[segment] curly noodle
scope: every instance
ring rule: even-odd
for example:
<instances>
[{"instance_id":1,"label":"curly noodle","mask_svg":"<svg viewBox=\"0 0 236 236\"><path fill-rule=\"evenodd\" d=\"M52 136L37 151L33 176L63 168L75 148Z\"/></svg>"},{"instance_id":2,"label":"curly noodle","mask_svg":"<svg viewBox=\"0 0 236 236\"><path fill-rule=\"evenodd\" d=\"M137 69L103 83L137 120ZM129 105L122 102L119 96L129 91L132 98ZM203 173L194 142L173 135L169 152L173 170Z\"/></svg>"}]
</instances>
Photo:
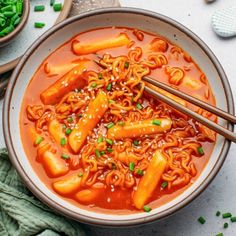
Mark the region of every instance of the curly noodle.
<instances>
[{"instance_id":1,"label":"curly noodle","mask_svg":"<svg viewBox=\"0 0 236 236\"><path fill-rule=\"evenodd\" d=\"M83 168L82 186L92 186L97 182L101 182L109 186L121 187L121 189L134 187L137 183L139 177L136 172L146 170L155 150L160 149L167 161L167 167L162 176L162 180L167 182L168 189L178 186L183 186L188 184L197 173L197 169L192 159L193 155L199 157L198 149L201 145L195 138L198 132L203 130L198 136L199 140L206 138L207 130L202 126L192 123L182 118L178 118L170 107L144 94L143 92L145 84L142 80L143 76L150 74L153 69L160 68L168 64L168 61L165 55L160 52L167 50L167 45L160 39L156 39L153 43L153 45L159 53L151 54L146 59L141 61L142 55L142 50L139 46L129 50L128 56L123 56L113 57L109 54L105 54L99 61L103 68L99 73L92 71L88 71L84 72L87 78L87 86L80 90L72 91L65 95L56 106L31 105L27 106L27 115L29 120L35 122L36 130L46 130L49 121L56 118L62 124L73 129L88 105L89 101L95 98L99 90L106 90L109 101L109 106L98 127L89 136L79 155L79 159L70 162L76 168ZM104 138L100 143L97 142L98 136L106 136L106 129L104 125L111 122L115 123L120 122L133 122L160 117L170 117L173 123L172 128L168 133L140 137L138 140L138 145L134 145L133 140L129 138L114 142L111 148ZM165 69L169 77L169 83L176 85L181 84L184 74L183 70L177 67L166 66ZM173 47L169 51L178 58L183 51L177 47ZM143 40L142 32L136 31L134 33L138 40ZM212 116L200 108L197 112L207 117ZM133 162L135 166L134 170L130 171L129 166ZM137 103L142 104L142 109L135 108ZM200 79L205 83L205 78L203 74ZM103 153L99 156L96 155L96 151ZM68 117L73 117L73 121L68 121ZM187 60L191 60L186 55Z\"/></svg>"}]
</instances>

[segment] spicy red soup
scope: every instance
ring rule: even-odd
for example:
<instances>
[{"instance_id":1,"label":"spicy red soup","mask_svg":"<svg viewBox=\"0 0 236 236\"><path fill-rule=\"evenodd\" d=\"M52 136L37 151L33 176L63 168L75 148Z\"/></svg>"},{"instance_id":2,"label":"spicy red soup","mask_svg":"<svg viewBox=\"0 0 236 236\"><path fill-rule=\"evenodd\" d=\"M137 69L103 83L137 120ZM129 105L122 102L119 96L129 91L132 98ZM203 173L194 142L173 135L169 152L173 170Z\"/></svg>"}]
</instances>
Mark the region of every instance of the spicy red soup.
<instances>
[{"instance_id":1,"label":"spicy red soup","mask_svg":"<svg viewBox=\"0 0 236 236\"><path fill-rule=\"evenodd\" d=\"M153 35L136 29L120 28L112 27L92 30L78 35L54 51L42 63L34 75L25 93L20 118L22 140L27 156L35 171L46 186L63 198L78 206L96 211L114 212L123 214L139 211L148 211L169 201L176 197L192 184L200 174L207 162L213 149L216 137L214 132L144 92L144 86L149 86L179 103L216 122L215 116L143 81L143 76L149 76L211 104L215 105L215 100L205 75L189 55L180 48L161 36Z\"/></svg>"}]
</instances>

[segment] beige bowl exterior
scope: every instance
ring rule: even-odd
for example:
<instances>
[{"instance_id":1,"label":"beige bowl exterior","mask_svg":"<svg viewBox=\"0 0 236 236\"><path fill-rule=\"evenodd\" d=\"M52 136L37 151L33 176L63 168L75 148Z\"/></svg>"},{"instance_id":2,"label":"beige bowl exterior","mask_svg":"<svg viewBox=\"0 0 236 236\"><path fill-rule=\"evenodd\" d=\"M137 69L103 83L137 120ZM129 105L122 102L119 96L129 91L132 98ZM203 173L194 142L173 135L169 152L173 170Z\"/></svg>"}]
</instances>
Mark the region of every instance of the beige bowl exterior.
<instances>
[{"instance_id":1,"label":"beige bowl exterior","mask_svg":"<svg viewBox=\"0 0 236 236\"><path fill-rule=\"evenodd\" d=\"M112 26L120 26L138 28L145 31L164 36L187 51L198 64L209 79L210 84L216 97L217 106L234 114L233 99L227 78L220 64L209 48L193 33L182 25L167 17L156 13L139 9L127 8L108 8L89 12L69 19L64 22L57 25L48 31L33 44L20 61L11 78L6 94L3 117L4 135L10 156L12 162L30 190L41 200L52 208L64 215L79 221L92 224L112 226L128 226L150 222L167 216L175 212L190 202L204 190L216 175L221 167L225 159L230 146L230 141L218 135L215 147L208 163L198 179L183 193L171 201L161 206L154 209L149 213L138 213L123 215L118 215L114 213L107 214L94 212L79 208L61 198L46 187L33 170L24 151L21 140L19 122L20 110L24 92L34 73L44 59L54 50L77 34L91 29ZM220 124L232 130L232 125L219 119Z\"/></svg>"}]
</instances>

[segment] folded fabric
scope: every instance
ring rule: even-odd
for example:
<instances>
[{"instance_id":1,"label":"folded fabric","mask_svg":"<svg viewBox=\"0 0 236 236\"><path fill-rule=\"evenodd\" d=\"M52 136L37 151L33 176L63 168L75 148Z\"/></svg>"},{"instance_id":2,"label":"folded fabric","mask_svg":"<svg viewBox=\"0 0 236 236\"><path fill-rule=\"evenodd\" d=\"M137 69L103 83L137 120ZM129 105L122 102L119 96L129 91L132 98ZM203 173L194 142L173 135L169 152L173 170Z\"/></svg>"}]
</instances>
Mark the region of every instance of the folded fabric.
<instances>
[{"instance_id":1,"label":"folded fabric","mask_svg":"<svg viewBox=\"0 0 236 236\"><path fill-rule=\"evenodd\" d=\"M3 236L28 236L32 235L49 236L67 235L70 236L84 236L85 234L79 223L61 216L53 211L33 196L29 190L25 187L16 171L12 166L8 158L8 154L6 149L0 149L0 235Z\"/></svg>"},{"instance_id":2,"label":"folded fabric","mask_svg":"<svg viewBox=\"0 0 236 236\"><path fill-rule=\"evenodd\" d=\"M231 37L236 36L236 6L232 7L230 7L223 9L218 10L213 14L212 19L212 25L213 29L216 33L217 34L222 37Z\"/></svg>"}]
</instances>

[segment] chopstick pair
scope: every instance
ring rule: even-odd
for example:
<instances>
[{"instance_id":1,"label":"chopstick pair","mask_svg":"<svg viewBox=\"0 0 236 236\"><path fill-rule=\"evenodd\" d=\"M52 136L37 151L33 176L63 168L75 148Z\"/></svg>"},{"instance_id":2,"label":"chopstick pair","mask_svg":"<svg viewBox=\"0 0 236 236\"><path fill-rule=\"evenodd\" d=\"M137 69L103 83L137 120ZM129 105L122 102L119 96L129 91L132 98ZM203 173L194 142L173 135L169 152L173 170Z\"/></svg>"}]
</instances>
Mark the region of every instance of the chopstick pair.
<instances>
[{"instance_id":1,"label":"chopstick pair","mask_svg":"<svg viewBox=\"0 0 236 236\"><path fill-rule=\"evenodd\" d=\"M144 90L158 99L169 105L179 111L193 118L202 124L214 131L220 134L226 138L234 142L236 142L236 134L233 132L204 117L201 115L191 110L177 102L164 95L159 93L152 89L147 86L145 86ZM236 123L236 117L222 110L204 102L189 95L185 93L179 91L167 85L153 79L149 77L144 77L143 80L164 90L189 102L224 119L234 124Z\"/></svg>"},{"instance_id":2,"label":"chopstick pair","mask_svg":"<svg viewBox=\"0 0 236 236\"><path fill-rule=\"evenodd\" d=\"M236 142L236 134L233 132L204 117L201 115L191 110L177 102L166 96L160 93L159 93L146 85L145 84L144 91L145 91L153 96L158 99L174 108L179 111L185 114L214 131L228 139L234 142ZM146 76L142 78L144 81L149 83L170 93L191 103L224 119L234 124L236 123L236 117L218 108L204 102L181 91L181 92L167 85L152 78ZM101 67L104 68L102 64L101 64L95 60L94 61L95 63Z\"/></svg>"}]
</instances>

